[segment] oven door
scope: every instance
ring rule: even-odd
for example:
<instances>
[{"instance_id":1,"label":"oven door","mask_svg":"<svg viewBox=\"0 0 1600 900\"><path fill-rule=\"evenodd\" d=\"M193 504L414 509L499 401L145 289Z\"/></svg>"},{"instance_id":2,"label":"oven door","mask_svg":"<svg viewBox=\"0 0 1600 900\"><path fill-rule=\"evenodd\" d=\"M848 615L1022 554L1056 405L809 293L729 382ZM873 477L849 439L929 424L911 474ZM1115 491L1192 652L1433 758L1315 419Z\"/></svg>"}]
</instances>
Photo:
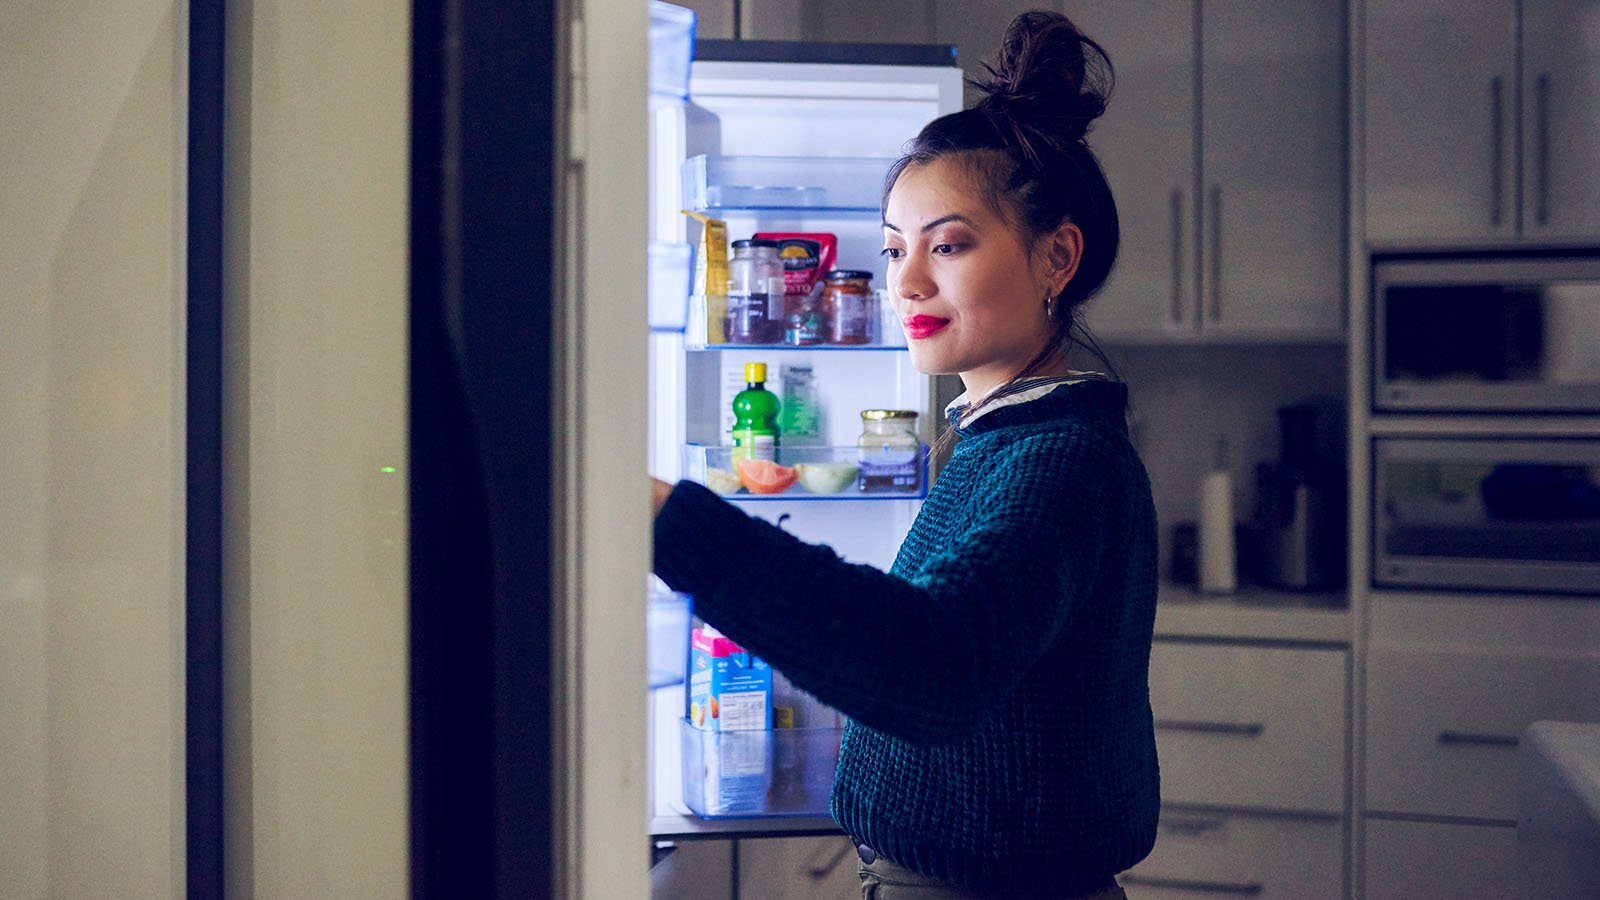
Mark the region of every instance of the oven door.
<instances>
[{"instance_id":1,"label":"oven door","mask_svg":"<svg viewBox=\"0 0 1600 900\"><path fill-rule=\"evenodd\" d=\"M1381 586L1411 586L1593 594L1600 595L1600 439L1384 438L1374 440L1374 584Z\"/></svg>"},{"instance_id":2,"label":"oven door","mask_svg":"<svg viewBox=\"0 0 1600 900\"><path fill-rule=\"evenodd\" d=\"M1600 255L1568 255L1374 259L1373 403L1377 410L1473 412L1516 411L1594 411L1600 408Z\"/></svg>"}]
</instances>

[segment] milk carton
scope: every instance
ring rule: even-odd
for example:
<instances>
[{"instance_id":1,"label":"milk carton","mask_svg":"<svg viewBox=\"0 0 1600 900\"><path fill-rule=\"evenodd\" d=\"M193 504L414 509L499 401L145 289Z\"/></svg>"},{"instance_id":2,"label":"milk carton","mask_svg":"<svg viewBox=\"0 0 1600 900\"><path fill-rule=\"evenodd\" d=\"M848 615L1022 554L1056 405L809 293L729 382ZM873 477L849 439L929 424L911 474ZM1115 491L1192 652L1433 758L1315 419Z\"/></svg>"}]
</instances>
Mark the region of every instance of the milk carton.
<instances>
[{"instance_id":1,"label":"milk carton","mask_svg":"<svg viewBox=\"0 0 1600 900\"><path fill-rule=\"evenodd\" d=\"M768 730L772 728L772 671L770 666L709 626L703 626L692 629L688 720L697 728L710 731Z\"/></svg>"}]
</instances>

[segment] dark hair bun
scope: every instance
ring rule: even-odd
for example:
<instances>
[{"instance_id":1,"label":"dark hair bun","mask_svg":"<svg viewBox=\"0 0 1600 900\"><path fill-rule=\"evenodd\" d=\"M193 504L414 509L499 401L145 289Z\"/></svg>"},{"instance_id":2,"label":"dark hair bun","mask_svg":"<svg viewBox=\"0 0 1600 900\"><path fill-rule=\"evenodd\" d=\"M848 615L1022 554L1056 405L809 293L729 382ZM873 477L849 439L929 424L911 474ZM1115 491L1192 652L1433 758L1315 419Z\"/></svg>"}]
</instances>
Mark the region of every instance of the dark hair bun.
<instances>
[{"instance_id":1,"label":"dark hair bun","mask_svg":"<svg viewBox=\"0 0 1600 900\"><path fill-rule=\"evenodd\" d=\"M984 65L991 78L972 80L972 84L986 95L973 107L988 116L1002 133L1015 131L1023 152L1035 165L1043 165L1053 153L1065 150L1064 143L1082 143L1092 121L1104 113L1113 81L1111 61L1100 45L1082 34L1067 17L1056 12L1033 10L1019 15L1008 25L996 63Z\"/></svg>"}]
</instances>

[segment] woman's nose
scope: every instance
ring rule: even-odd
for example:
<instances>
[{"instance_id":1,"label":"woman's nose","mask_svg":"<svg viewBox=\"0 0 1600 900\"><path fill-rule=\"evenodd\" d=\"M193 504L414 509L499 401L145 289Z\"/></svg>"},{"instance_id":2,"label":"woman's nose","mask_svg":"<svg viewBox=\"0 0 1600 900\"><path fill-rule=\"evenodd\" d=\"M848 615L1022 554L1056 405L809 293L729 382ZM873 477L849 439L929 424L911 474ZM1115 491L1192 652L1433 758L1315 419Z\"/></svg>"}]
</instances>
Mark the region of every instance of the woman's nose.
<instances>
[{"instance_id":1,"label":"woman's nose","mask_svg":"<svg viewBox=\"0 0 1600 900\"><path fill-rule=\"evenodd\" d=\"M913 256L908 256L897 268L895 286L897 294L900 298L908 300L924 299L932 295L934 288L925 265Z\"/></svg>"}]
</instances>

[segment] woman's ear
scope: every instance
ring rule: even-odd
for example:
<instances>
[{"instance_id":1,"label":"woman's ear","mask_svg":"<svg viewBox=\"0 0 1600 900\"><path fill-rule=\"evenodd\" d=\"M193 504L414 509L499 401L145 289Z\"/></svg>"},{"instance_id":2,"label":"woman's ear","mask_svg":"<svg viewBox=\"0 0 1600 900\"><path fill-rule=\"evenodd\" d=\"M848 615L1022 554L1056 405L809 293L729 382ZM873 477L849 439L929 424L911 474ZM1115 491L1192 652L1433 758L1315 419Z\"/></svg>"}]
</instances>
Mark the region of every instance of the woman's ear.
<instances>
[{"instance_id":1,"label":"woman's ear","mask_svg":"<svg viewBox=\"0 0 1600 900\"><path fill-rule=\"evenodd\" d=\"M1051 286L1051 296L1058 295L1074 275L1081 259L1083 250L1083 236L1079 227L1070 222L1065 222L1045 238L1046 281Z\"/></svg>"}]
</instances>

